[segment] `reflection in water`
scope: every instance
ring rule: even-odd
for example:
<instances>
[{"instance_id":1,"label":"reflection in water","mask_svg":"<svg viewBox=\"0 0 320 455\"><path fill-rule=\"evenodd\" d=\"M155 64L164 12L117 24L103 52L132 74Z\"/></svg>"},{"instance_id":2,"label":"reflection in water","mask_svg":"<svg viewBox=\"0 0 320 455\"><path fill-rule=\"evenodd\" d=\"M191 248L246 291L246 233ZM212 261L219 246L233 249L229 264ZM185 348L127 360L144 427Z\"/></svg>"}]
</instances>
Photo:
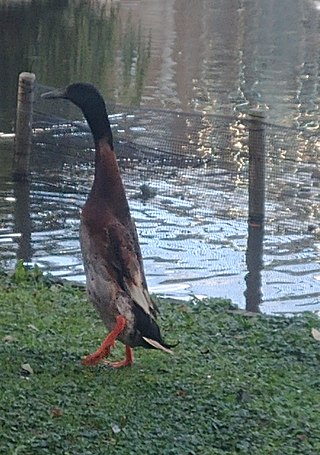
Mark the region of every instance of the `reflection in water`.
<instances>
[{"instance_id":1,"label":"reflection in water","mask_svg":"<svg viewBox=\"0 0 320 455\"><path fill-rule=\"evenodd\" d=\"M2 110L14 109L16 79L20 71L34 71L41 83L52 86L62 86L76 80L86 80L98 85L107 99L121 103L206 112L227 115L259 106L265 109L270 120L274 123L311 128L319 128L319 69L318 60L320 36L320 14L312 1L272 0L255 0L235 2L231 0L163 0L159 2L144 0L121 0L113 3L96 1L84 2L77 0L35 0L31 2L19 1L11 2L0 0L0 26L2 33L0 48L0 94ZM1 122L1 128L8 119L6 114Z\"/></svg>"},{"instance_id":2,"label":"reflection in water","mask_svg":"<svg viewBox=\"0 0 320 455\"><path fill-rule=\"evenodd\" d=\"M16 96L16 81L20 71L31 71L36 74L38 81L44 82L49 86L65 86L71 81L89 81L99 86L106 97L128 105L139 103L150 56L150 38L143 35L140 27L133 24L130 15L120 17L119 5L106 8L103 3L60 0L53 1L36 0L30 3L22 2L4 2L0 0L0 28L2 32L2 40L0 46L0 65L2 69L0 79L0 130L11 128L11 124L5 121L12 118ZM95 4L93 9L91 3Z\"/></svg>"},{"instance_id":3,"label":"reflection in water","mask_svg":"<svg viewBox=\"0 0 320 455\"><path fill-rule=\"evenodd\" d=\"M260 226L252 226L249 222L248 227L248 239L246 255L246 263L248 271L245 277L246 285L247 287L245 292L246 304L246 311L256 312L260 311L260 305L262 302L262 280L261 273L263 269L263 246L264 228L263 224Z\"/></svg>"},{"instance_id":4,"label":"reflection in water","mask_svg":"<svg viewBox=\"0 0 320 455\"><path fill-rule=\"evenodd\" d=\"M165 0L161 2L151 2L147 0L134 1L121 1L122 10L131 10L134 16L147 26L152 28L152 47L150 69L146 79L145 94L147 102L169 108L178 107L185 111L194 109L211 113L231 114L235 110L239 111L259 105L267 110L269 117L273 122L289 125L318 125L319 93L317 89L319 82L318 52L319 48L319 14L315 13L310 1L293 2L289 0L276 1L255 0L235 2L231 0L202 0L185 2L185 0Z\"/></svg>"},{"instance_id":5,"label":"reflection in water","mask_svg":"<svg viewBox=\"0 0 320 455\"><path fill-rule=\"evenodd\" d=\"M16 181L14 184L14 197L15 201L14 214L14 232L19 234L17 253L17 260L22 259L25 263L31 263L33 255L31 241L32 225L31 218L30 195L30 182L26 180L23 181Z\"/></svg>"}]
</instances>

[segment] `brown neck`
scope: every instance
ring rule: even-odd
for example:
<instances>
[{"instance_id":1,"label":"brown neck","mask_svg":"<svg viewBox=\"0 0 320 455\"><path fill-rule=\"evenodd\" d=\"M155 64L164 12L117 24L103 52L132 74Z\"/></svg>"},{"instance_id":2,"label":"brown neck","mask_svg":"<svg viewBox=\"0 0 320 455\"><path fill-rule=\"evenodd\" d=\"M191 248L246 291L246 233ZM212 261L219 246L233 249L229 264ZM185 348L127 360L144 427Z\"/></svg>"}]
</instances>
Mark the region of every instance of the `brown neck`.
<instances>
[{"instance_id":1,"label":"brown neck","mask_svg":"<svg viewBox=\"0 0 320 455\"><path fill-rule=\"evenodd\" d=\"M89 197L91 199L98 199L103 201L107 204L109 209L120 218L120 221L126 221L130 216L129 208L125 192L115 154L105 137L103 138L96 143L95 168L95 175L93 185Z\"/></svg>"}]
</instances>

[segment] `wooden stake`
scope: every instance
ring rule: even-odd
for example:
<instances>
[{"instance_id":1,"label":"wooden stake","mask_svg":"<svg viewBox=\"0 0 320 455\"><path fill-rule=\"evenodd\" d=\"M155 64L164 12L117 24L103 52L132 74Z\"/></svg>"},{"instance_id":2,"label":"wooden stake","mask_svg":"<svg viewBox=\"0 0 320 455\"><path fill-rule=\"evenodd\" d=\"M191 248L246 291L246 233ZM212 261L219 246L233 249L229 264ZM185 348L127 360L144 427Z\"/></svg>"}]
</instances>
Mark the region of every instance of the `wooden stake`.
<instances>
[{"instance_id":1,"label":"wooden stake","mask_svg":"<svg viewBox=\"0 0 320 455\"><path fill-rule=\"evenodd\" d=\"M35 82L35 76L33 73L23 72L19 76L17 102L16 125L15 148L13 162L13 173L14 179L19 180L26 179L29 173L29 167L32 137L32 126L33 106Z\"/></svg>"}]
</instances>

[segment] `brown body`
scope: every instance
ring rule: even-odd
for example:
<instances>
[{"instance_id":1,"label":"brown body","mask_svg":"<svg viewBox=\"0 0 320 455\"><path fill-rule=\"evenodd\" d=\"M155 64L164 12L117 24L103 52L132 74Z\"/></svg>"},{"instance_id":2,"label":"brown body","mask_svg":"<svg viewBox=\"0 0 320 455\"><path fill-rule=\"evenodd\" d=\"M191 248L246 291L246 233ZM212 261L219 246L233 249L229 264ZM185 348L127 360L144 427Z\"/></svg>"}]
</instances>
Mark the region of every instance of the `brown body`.
<instances>
[{"instance_id":1,"label":"brown body","mask_svg":"<svg viewBox=\"0 0 320 455\"><path fill-rule=\"evenodd\" d=\"M142 338L143 334L139 333L137 318L132 310L132 305L141 305L151 319L155 315L156 309L149 295L146 287L141 255L135 225L130 215L129 209L115 155L113 151L105 139L101 139L97 145L96 150L96 174L92 189L82 211L80 227L80 239L87 284L87 292L90 300L96 308L109 331L115 326L117 316L122 315L126 318L127 324L123 332L118 336L119 340L132 347L146 344Z\"/></svg>"}]
</instances>

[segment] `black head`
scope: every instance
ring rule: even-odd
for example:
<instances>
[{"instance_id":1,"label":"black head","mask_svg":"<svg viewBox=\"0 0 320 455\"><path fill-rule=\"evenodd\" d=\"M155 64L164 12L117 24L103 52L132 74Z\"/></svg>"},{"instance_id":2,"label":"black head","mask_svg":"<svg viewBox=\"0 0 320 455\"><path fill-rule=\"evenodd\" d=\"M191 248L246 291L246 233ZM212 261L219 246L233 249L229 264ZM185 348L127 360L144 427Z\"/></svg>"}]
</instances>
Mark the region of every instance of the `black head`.
<instances>
[{"instance_id":1,"label":"black head","mask_svg":"<svg viewBox=\"0 0 320 455\"><path fill-rule=\"evenodd\" d=\"M42 97L46 99L55 99L60 98L69 100L81 109L88 122L95 140L97 141L104 137L106 137L110 145L113 147L112 134L106 110L105 103L101 94L92 84L86 83L78 83L69 84L65 89L59 89L43 94Z\"/></svg>"}]
</instances>

